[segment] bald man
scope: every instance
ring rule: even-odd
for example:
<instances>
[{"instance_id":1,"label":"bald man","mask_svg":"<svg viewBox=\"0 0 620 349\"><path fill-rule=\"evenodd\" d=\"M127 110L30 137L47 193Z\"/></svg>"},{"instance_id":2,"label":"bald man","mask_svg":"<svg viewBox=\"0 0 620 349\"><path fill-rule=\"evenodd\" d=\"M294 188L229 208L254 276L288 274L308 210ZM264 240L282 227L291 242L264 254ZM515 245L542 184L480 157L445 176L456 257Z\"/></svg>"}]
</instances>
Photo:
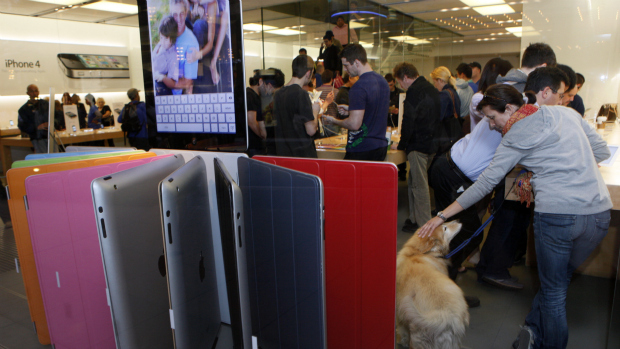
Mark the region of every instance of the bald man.
<instances>
[{"instance_id":1,"label":"bald man","mask_svg":"<svg viewBox=\"0 0 620 349\"><path fill-rule=\"evenodd\" d=\"M38 100L39 92L38 87L32 84L27 87L27 93L29 100L18 110L18 128L23 132L28 134L33 145L35 153L47 153L48 123L48 118L49 104L45 101Z\"/></svg>"}]
</instances>

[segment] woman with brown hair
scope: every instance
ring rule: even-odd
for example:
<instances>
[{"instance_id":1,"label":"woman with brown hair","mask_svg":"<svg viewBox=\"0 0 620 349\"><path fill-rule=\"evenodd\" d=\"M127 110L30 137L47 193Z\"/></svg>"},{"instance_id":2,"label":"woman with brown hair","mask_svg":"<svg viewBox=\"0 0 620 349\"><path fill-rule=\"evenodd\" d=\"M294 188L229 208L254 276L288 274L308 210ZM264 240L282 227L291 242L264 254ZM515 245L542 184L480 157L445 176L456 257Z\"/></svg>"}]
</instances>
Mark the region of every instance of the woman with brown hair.
<instances>
[{"instance_id":1,"label":"woman with brown hair","mask_svg":"<svg viewBox=\"0 0 620 349\"><path fill-rule=\"evenodd\" d=\"M543 106L539 108L531 104L526 105L521 94L513 86L497 84L489 87L476 109L489 119L491 127L501 131L503 138L490 164L472 185L451 204L419 230L420 237L428 237L432 231L451 217L476 203L491 191L515 165L520 164L534 174L520 186L521 191L530 187L536 198L534 213L534 232L540 289L534 299L531 310L513 347L518 348L565 348L568 340L568 329L566 315L566 295L573 271L582 264L607 233L609 227L612 204L609 193L597 165L611 155L605 141L573 109L557 106ZM535 95L527 92L528 104L536 101Z\"/></svg>"}]
</instances>

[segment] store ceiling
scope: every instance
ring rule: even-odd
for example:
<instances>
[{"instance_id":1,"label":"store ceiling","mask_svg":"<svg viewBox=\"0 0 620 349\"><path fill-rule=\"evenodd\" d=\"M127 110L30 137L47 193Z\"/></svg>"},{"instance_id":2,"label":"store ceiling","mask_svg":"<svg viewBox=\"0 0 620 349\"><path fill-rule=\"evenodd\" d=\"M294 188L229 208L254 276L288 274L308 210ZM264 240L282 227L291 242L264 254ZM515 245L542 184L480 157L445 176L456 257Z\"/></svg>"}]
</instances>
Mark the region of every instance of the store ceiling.
<instances>
[{"instance_id":1,"label":"store ceiling","mask_svg":"<svg viewBox=\"0 0 620 349\"><path fill-rule=\"evenodd\" d=\"M450 36L450 40L469 42L482 41L501 41L520 40L517 36L509 33L507 28L520 27L521 13L523 7L522 1L498 0L372 0L376 3L420 19L458 34ZM101 10L86 7L100 5L101 1L67 0L0 0L0 12L4 13L47 18L137 27L138 23L137 15L130 8ZM320 40L325 30L331 26L322 19L312 19L284 12L265 10L261 13L260 8L293 3L298 1L284 0L244 0L243 5L244 23L259 23L262 17L265 24L281 28L289 28L295 30L302 30L307 33L304 45ZM265 33L246 31L246 38L278 42L299 41L299 35L288 36L265 32ZM486 5L503 5L505 9L515 11L509 14L485 15L478 13L488 8L473 7L482 3ZM136 6L136 0L107 0L108 5L122 4ZM418 30L415 36L423 36ZM388 35L395 35L391 31ZM117 12L125 11L130 13Z\"/></svg>"}]
</instances>

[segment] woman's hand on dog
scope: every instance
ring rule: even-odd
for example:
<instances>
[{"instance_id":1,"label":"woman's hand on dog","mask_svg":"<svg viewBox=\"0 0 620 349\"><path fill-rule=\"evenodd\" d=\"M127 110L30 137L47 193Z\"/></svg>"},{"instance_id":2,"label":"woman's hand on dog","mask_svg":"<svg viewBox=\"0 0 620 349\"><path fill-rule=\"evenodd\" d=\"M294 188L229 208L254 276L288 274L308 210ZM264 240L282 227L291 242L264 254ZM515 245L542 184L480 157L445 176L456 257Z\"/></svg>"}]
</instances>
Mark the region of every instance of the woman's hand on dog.
<instances>
[{"instance_id":1,"label":"woman's hand on dog","mask_svg":"<svg viewBox=\"0 0 620 349\"><path fill-rule=\"evenodd\" d=\"M417 233L420 238L424 238L430 236L435 229L445 222L441 217L435 217L430 220L423 226L419 229ZM464 208L456 201L455 201L441 212L445 216L443 217L449 218L461 212Z\"/></svg>"},{"instance_id":2,"label":"woman's hand on dog","mask_svg":"<svg viewBox=\"0 0 620 349\"><path fill-rule=\"evenodd\" d=\"M417 233L420 238L424 238L430 236L437 227L444 223L443 219L442 219L438 217L435 217L430 220L423 226L419 229Z\"/></svg>"}]
</instances>

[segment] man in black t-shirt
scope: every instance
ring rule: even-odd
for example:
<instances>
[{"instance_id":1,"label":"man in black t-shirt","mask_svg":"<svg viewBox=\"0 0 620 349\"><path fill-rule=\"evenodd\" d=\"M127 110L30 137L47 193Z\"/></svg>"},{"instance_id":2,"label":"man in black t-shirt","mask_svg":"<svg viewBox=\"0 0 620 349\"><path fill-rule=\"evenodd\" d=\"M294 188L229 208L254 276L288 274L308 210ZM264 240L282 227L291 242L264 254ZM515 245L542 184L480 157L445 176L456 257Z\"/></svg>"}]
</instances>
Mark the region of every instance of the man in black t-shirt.
<instances>
[{"instance_id":1,"label":"man in black t-shirt","mask_svg":"<svg viewBox=\"0 0 620 349\"><path fill-rule=\"evenodd\" d=\"M342 73L342 65L341 61L339 57L339 50L335 44L334 46L334 38L333 34L329 30L323 38L323 42L321 45L319 53L319 59L323 59L325 69L331 70L334 74L334 76L337 76L336 71L340 74Z\"/></svg>"},{"instance_id":2,"label":"man in black t-shirt","mask_svg":"<svg viewBox=\"0 0 620 349\"><path fill-rule=\"evenodd\" d=\"M314 61L308 55L299 55L293 60L292 69L293 78L288 83L274 94L274 106L275 132L276 154L280 156L317 158L317 154L312 136L317 132L318 121L315 115L319 114L321 107L318 103L312 105L309 95L302 87L310 82L314 73ZM333 100L333 93L330 93L322 108L326 108Z\"/></svg>"},{"instance_id":3,"label":"man in black t-shirt","mask_svg":"<svg viewBox=\"0 0 620 349\"><path fill-rule=\"evenodd\" d=\"M266 137L266 130L264 120L262 116L262 111L261 102L259 94L259 72L257 71L254 77L251 77L249 81L249 85L246 89L247 111L247 120L249 132L248 133L248 155L251 157L255 155L265 155L265 147L263 141Z\"/></svg>"}]
</instances>

